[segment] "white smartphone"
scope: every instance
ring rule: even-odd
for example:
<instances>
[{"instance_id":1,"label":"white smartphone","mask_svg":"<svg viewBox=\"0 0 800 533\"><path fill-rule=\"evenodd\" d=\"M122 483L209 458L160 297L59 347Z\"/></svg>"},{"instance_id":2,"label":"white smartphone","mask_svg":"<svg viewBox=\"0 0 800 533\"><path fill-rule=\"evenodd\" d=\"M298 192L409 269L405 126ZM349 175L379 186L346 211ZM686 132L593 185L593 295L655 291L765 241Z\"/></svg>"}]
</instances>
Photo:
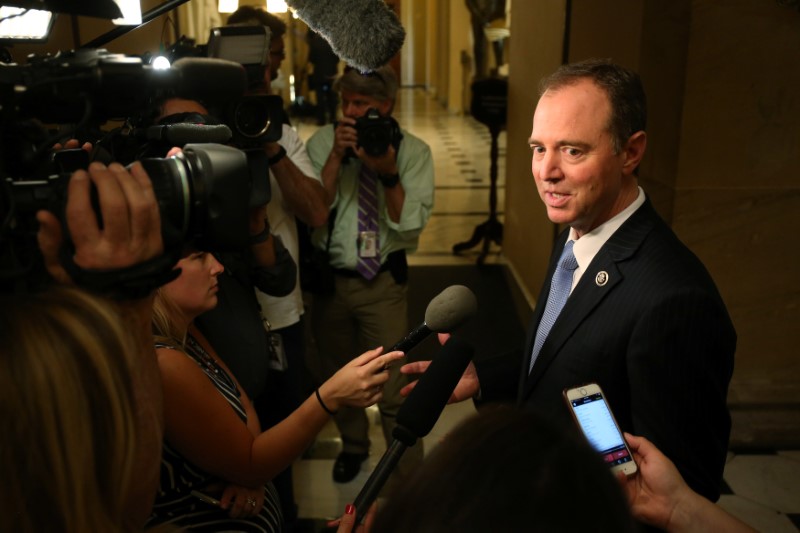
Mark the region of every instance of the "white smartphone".
<instances>
[{"instance_id":1,"label":"white smartphone","mask_svg":"<svg viewBox=\"0 0 800 533\"><path fill-rule=\"evenodd\" d=\"M606 400L605 396L598 384L592 383L564 390L564 396L571 413L589 442L594 449L601 454L605 462L615 473L621 471L629 476L637 472L638 467Z\"/></svg>"}]
</instances>

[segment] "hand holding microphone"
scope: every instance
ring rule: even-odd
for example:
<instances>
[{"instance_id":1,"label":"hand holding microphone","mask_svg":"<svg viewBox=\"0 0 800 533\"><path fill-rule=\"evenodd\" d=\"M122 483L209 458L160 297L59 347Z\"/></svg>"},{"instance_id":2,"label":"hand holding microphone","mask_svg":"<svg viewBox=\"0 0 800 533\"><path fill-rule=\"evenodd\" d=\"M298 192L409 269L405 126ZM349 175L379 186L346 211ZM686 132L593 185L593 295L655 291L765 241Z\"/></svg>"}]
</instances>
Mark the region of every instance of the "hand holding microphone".
<instances>
[{"instance_id":1,"label":"hand holding microphone","mask_svg":"<svg viewBox=\"0 0 800 533\"><path fill-rule=\"evenodd\" d=\"M396 417L397 424L392 433L394 439L360 492L354 502L357 514L356 524L360 523L400 459L406 448L415 444L417 440L430 432L451 396L451 392L458 382L474 355L474 350L469 342L457 338L450 338L445 344L438 356L433 360L415 388L402 405Z\"/></svg>"}]
</instances>

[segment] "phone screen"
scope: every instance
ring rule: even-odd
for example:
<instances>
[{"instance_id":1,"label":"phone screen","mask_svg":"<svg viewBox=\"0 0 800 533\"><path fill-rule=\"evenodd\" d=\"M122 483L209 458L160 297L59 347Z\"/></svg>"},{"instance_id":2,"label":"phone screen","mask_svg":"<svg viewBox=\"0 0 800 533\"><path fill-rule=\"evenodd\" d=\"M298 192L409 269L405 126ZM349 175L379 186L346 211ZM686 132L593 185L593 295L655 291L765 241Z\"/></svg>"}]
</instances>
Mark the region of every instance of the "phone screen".
<instances>
[{"instance_id":1,"label":"phone screen","mask_svg":"<svg viewBox=\"0 0 800 533\"><path fill-rule=\"evenodd\" d=\"M615 466L630 462L633 460L625 444L624 439L617 427L607 403L601 393L595 393L579 398L570 400L575 415L587 439L594 449L598 451L609 466Z\"/></svg>"}]
</instances>

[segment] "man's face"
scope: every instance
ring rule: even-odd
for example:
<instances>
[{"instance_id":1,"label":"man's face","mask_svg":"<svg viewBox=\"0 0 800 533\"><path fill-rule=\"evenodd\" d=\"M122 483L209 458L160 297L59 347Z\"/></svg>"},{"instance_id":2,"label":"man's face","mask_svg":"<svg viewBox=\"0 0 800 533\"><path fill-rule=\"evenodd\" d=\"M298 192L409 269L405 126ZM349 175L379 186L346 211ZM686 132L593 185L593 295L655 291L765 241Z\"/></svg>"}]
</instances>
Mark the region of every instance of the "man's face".
<instances>
[{"instance_id":1,"label":"man's face","mask_svg":"<svg viewBox=\"0 0 800 533\"><path fill-rule=\"evenodd\" d=\"M269 52L270 58L270 71L269 75L271 81L277 78L280 67L285 56L285 46L282 38L271 39Z\"/></svg>"},{"instance_id":2,"label":"man's face","mask_svg":"<svg viewBox=\"0 0 800 533\"><path fill-rule=\"evenodd\" d=\"M203 115L208 115L209 113L207 109L197 101L178 98L170 98L163 103L160 114L156 121L158 121L167 116L180 113L197 113Z\"/></svg>"},{"instance_id":3,"label":"man's face","mask_svg":"<svg viewBox=\"0 0 800 533\"><path fill-rule=\"evenodd\" d=\"M579 237L605 222L620 212L635 199L638 191L633 173L634 166L627 146L618 154L614 153L611 134L608 129L611 107L606 93L587 79L554 91L548 91L541 97L534 114L530 143L532 150L532 171L539 194L547 209L549 219L554 223L567 224L576 230ZM644 133L641 133L643 151Z\"/></svg>"},{"instance_id":4,"label":"man's face","mask_svg":"<svg viewBox=\"0 0 800 533\"><path fill-rule=\"evenodd\" d=\"M387 116L391 107L391 102L387 100L379 100L373 97L361 94L343 90L341 93L341 100L342 112L344 116L355 119L361 117L366 114L367 110L371 108L376 108L379 112L381 116Z\"/></svg>"}]
</instances>

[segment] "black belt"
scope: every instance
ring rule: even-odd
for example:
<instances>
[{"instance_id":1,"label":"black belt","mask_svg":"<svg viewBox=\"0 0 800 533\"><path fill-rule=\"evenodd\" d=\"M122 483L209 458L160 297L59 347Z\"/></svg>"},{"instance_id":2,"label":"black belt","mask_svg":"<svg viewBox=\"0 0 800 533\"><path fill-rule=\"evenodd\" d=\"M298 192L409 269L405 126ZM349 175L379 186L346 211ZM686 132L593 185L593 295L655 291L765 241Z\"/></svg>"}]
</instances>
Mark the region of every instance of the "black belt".
<instances>
[{"instance_id":1,"label":"black belt","mask_svg":"<svg viewBox=\"0 0 800 533\"><path fill-rule=\"evenodd\" d=\"M344 277L352 278L356 278L363 277L361 273L354 269L334 268L333 270L335 274ZM390 268L388 262L384 262L379 269L377 273L388 271Z\"/></svg>"}]
</instances>

